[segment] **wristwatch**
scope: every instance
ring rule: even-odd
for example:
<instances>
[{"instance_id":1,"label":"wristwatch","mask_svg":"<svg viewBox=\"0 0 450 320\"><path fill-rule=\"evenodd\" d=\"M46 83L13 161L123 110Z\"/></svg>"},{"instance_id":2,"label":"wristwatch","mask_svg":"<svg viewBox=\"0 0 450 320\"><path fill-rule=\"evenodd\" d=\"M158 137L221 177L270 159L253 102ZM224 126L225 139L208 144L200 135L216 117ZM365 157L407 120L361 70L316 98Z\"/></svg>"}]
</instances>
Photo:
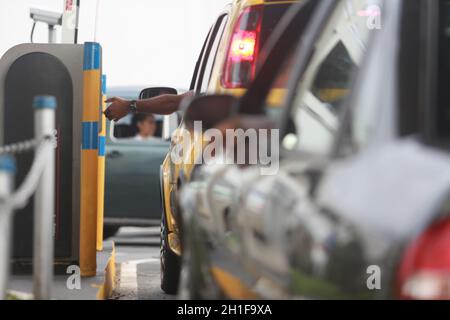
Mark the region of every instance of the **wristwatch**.
<instances>
[{"instance_id":1,"label":"wristwatch","mask_svg":"<svg viewBox=\"0 0 450 320\"><path fill-rule=\"evenodd\" d=\"M136 100L132 100L130 104L130 113L135 114L137 113L137 102Z\"/></svg>"}]
</instances>

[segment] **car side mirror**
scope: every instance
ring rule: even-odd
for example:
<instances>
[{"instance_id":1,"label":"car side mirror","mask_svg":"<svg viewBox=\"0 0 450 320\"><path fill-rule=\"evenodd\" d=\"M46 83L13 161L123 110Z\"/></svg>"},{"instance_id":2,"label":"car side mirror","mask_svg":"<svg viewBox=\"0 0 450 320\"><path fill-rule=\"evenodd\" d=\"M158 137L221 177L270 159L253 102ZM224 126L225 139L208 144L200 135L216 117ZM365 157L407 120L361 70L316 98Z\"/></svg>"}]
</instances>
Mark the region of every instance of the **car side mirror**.
<instances>
[{"instance_id":1,"label":"car side mirror","mask_svg":"<svg viewBox=\"0 0 450 320\"><path fill-rule=\"evenodd\" d=\"M147 88L142 90L140 93L139 98L140 100L145 99L153 98L158 96L167 94L176 95L178 94L177 90L173 88L167 87L150 87L152 88Z\"/></svg>"},{"instance_id":2,"label":"car side mirror","mask_svg":"<svg viewBox=\"0 0 450 320\"><path fill-rule=\"evenodd\" d=\"M209 95L205 96L196 97L189 101L182 109L184 109L184 120L187 127L192 129L194 126L194 122L201 122L203 131L214 127L219 123L236 113L238 108L238 101L235 97L228 95Z\"/></svg>"}]
</instances>

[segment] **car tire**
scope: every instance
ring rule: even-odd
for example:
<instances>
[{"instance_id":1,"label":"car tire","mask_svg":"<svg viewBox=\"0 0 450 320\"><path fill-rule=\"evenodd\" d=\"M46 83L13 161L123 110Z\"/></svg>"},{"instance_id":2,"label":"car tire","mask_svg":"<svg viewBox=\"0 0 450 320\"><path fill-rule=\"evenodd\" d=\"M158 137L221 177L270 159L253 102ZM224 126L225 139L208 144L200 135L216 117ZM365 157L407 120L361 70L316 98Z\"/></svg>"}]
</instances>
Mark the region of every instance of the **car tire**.
<instances>
[{"instance_id":1,"label":"car tire","mask_svg":"<svg viewBox=\"0 0 450 320\"><path fill-rule=\"evenodd\" d=\"M103 232L103 239L105 240L112 237L116 235L120 228L119 226L112 226L104 225Z\"/></svg>"},{"instance_id":2,"label":"car tire","mask_svg":"<svg viewBox=\"0 0 450 320\"><path fill-rule=\"evenodd\" d=\"M173 295L177 294L179 282L181 266L181 258L173 252L170 248L168 244L168 235L165 215L163 212L161 220L161 230L160 253L161 282L161 289L167 294Z\"/></svg>"}]
</instances>

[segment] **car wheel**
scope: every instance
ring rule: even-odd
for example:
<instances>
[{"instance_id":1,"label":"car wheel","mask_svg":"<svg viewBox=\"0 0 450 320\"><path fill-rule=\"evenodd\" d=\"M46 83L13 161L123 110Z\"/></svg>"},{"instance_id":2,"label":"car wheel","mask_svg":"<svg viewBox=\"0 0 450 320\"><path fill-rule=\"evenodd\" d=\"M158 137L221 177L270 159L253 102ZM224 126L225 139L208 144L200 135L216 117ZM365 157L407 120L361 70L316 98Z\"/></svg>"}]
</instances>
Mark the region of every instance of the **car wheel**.
<instances>
[{"instance_id":1,"label":"car wheel","mask_svg":"<svg viewBox=\"0 0 450 320\"><path fill-rule=\"evenodd\" d=\"M163 212L161 220L161 231L160 254L161 282L161 289L167 294L173 295L177 293L180 275L181 264L179 256L172 252L168 244L168 235L165 215Z\"/></svg>"},{"instance_id":2,"label":"car wheel","mask_svg":"<svg viewBox=\"0 0 450 320\"><path fill-rule=\"evenodd\" d=\"M103 234L103 238L104 240L112 237L116 235L120 228L119 226L110 226L104 225Z\"/></svg>"}]
</instances>

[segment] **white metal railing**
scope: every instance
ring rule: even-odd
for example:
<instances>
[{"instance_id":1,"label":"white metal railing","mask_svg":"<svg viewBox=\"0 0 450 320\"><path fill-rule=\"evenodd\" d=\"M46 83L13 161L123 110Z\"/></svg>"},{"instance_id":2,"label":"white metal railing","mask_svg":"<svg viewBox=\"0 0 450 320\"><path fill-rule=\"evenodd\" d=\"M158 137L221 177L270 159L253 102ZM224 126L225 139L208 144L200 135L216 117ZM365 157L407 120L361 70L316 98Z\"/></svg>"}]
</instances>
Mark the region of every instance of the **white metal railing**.
<instances>
[{"instance_id":1,"label":"white metal railing","mask_svg":"<svg viewBox=\"0 0 450 320\"><path fill-rule=\"evenodd\" d=\"M5 299L10 275L11 247L11 235L14 210L24 208L33 194L35 194L34 201L33 277L33 293L35 299L50 299L53 276L54 239L53 232L55 172L55 157L54 150L56 146L55 115L56 98L49 96L37 96L33 101L33 107L35 111L35 139L12 145L0 147L0 299ZM32 166L21 186L14 192L14 180L15 168L13 154L35 150L35 156Z\"/></svg>"}]
</instances>

